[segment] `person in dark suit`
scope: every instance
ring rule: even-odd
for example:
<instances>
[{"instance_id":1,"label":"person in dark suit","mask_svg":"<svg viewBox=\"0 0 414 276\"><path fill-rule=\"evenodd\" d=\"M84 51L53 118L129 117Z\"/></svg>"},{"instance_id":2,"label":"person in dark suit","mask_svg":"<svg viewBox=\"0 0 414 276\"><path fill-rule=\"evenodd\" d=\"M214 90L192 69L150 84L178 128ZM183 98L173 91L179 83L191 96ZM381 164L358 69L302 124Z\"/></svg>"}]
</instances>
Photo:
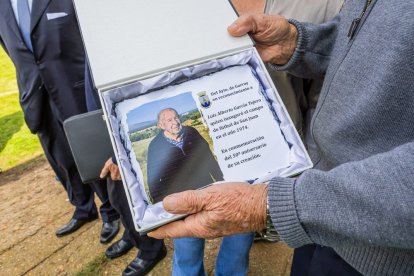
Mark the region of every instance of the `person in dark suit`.
<instances>
[{"instance_id":1,"label":"person in dark suit","mask_svg":"<svg viewBox=\"0 0 414 276\"><path fill-rule=\"evenodd\" d=\"M158 127L161 131L157 135L151 142L148 149L147 165L148 185L153 204L162 201L167 195L178 192L200 188L214 182L223 180L223 175L217 162L212 154L208 144L204 138L192 127L182 125L177 111L171 108L167 108L160 111L158 115Z\"/></svg>"},{"instance_id":2,"label":"person in dark suit","mask_svg":"<svg viewBox=\"0 0 414 276\"><path fill-rule=\"evenodd\" d=\"M15 65L21 105L26 123L32 133L37 134L46 156L57 177L67 191L68 197L75 209L72 219L55 233L59 237L74 232L87 222L98 218L98 212L94 200L94 190L102 202L100 212L104 222L101 233L101 242L105 243L110 241L117 233L119 229L119 215L112 207L109 201L106 187L95 183L88 185L82 183L62 127L63 121L72 116L86 112L86 107L84 89L84 50L72 2L71 0L5 0L0 2L0 43Z\"/></svg>"},{"instance_id":3,"label":"person in dark suit","mask_svg":"<svg viewBox=\"0 0 414 276\"><path fill-rule=\"evenodd\" d=\"M106 250L105 255L111 259L119 257L125 254L134 247L139 248L138 254L128 265L122 273L123 276L138 276L145 275L154 268L156 264L160 262L166 255L167 251L163 240L154 239L145 235L141 235L135 230L134 221L128 203L126 195L121 179L119 168L116 163L116 159L112 157L107 160L101 173L101 178L107 178L107 184L109 196L111 203L121 216L122 223L125 229L121 239L115 242ZM93 111L101 108L101 104L90 73L88 64L86 62L85 69L85 86L86 100L88 111Z\"/></svg>"}]
</instances>

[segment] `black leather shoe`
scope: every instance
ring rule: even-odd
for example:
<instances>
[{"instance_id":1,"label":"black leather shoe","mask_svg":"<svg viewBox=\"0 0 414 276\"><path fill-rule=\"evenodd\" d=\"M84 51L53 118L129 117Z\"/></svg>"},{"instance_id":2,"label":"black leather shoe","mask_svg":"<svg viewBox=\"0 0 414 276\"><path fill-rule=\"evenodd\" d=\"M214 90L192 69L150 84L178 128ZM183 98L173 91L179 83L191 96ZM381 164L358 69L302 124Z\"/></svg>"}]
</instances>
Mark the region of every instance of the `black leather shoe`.
<instances>
[{"instance_id":1,"label":"black leather shoe","mask_svg":"<svg viewBox=\"0 0 414 276\"><path fill-rule=\"evenodd\" d=\"M122 276L141 276L145 275L152 270L155 266L157 264L165 257L167 253L166 249L163 249L154 260L144 260L137 257L128 265L124 271L123 270Z\"/></svg>"},{"instance_id":2,"label":"black leather shoe","mask_svg":"<svg viewBox=\"0 0 414 276\"><path fill-rule=\"evenodd\" d=\"M104 244L111 242L115 236L116 236L119 231L119 220L114 220L116 221L108 222L104 222L102 225L100 241L103 245Z\"/></svg>"},{"instance_id":3,"label":"black leather shoe","mask_svg":"<svg viewBox=\"0 0 414 276\"><path fill-rule=\"evenodd\" d=\"M61 237L72 233L79 229L80 228L85 224L98 218L99 217L95 217L88 220L78 220L73 218L66 224L59 229L58 229L56 233L55 233L57 237Z\"/></svg>"},{"instance_id":4,"label":"black leather shoe","mask_svg":"<svg viewBox=\"0 0 414 276\"><path fill-rule=\"evenodd\" d=\"M116 258L122 256L127 253L128 253L128 251L132 249L133 245L130 241L126 241L122 239L121 239L117 241L110 246L108 248L105 253L106 257L110 258L111 259Z\"/></svg>"}]
</instances>

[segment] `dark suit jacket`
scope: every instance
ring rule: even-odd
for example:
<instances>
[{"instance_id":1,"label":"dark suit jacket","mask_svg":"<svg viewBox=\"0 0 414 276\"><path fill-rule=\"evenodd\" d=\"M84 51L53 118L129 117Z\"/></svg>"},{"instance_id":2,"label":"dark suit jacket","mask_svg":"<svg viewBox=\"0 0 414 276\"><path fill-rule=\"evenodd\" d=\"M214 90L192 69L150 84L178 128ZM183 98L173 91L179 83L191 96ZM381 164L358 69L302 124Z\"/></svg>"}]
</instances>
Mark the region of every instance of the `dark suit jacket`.
<instances>
[{"instance_id":1,"label":"dark suit jacket","mask_svg":"<svg viewBox=\"0 0 414 276\"><path fill-rule=\"evenodd\" d=\"M20 93L20 102L25 116L25 120L30 130L34 133L38 131L42 123L42 106L49 103L54 114L60 122L74 115L86 112L86 108L84 92L84 68L85 58L83 45L73 5L72 0L34 0L31 15L31 37L34 53L27 49L22 38L9 0L1 0L0 5L0 42L12 60L16 68L18 85ZM63 17L48 20L47 13L57 13L62 12L69 14Z\"/></svg>"},{"instance_id":2,"label":"dark suit jacket","mask_svg":"<svg viewBox=\"0 0 414 276\"><path fill-rule=\"evenodd\" d=\"M223 175L217 162L211 152L208 144L195 128L189 127L183 127L184 134L183 138L184 142L183 150L173 145L166 140L161 131L151 142L148 149L147 167L148 183L150 194L154 203L162 201L164 197L170 194L187 190L192 190L200 188L216 181L223 180Z\"/></svg>"}]
</instances>

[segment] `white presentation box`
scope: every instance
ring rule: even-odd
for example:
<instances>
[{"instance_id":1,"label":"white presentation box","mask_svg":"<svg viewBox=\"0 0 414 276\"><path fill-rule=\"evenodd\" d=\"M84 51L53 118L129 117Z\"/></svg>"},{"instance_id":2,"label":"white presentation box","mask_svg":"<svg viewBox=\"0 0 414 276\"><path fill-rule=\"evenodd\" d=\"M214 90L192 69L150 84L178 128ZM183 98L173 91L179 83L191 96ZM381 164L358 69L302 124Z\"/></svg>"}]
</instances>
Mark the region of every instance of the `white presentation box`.
<instances>
[{"instance_id":1,"label":"white presentation box","mask_svg":"<svg viewBox=\"0 0 414 276\"><path fill-rule=\"evenodd\" d=\"M145 1L141 0L74 0L76 10L94 82L97 87L132 215L138 232L143 233L184 216L170 214L163 209L162 199L169 194L185 190L202 188L213 183L218 185L223 181L242 181L252 183L261 183L277 176L287 177L297 175L313 165L300 138L249 36L235 38L228 35L227 28L238 16L229 2L222 0L197 1L191 0L170 1L166 0Z\"/></svg>"}]
</instances>

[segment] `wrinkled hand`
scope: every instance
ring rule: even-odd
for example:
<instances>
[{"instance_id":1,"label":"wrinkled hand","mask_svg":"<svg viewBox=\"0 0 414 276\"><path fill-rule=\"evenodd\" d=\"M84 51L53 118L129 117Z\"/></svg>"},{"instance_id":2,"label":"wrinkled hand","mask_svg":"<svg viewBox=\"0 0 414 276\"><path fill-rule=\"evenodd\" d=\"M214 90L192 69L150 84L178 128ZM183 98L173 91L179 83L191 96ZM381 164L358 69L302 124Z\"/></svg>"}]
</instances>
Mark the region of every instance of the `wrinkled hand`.
<instances>
[{"instance_id":1,"label":"wrinkled hand","mask_svg":"<svg viewBox=\"0 0 414 276\"><path fill-rule=\"evenodd\" d=\"M149 236L160 239L170 237L191 237L212 238L227 235L261 230L265 228L267 192L267 184L250 185L245 183L225 183L223 184L216 184L201 190L188 191L171 195L167 197L163 200L163 204L166 211L175 214L191 214L183 220L173 222L158 229L148 234Z\"/></svg>"},{"instance_id":2,"label":"wrinkled hand","mask_svg":"<svg viewBox=\"0 0 414 276\"><path fill-rule=\"evenodd\" d=\"M119 168L117 165L112 162L112 158L109 158L106 162L100 174L100 175L101 178L105 178L108 174L109 173L112 180L117 181L121 180L121 178Z\"/></svg>"},{"instance_id":3,"label":"wrinkled hand","mask_svg":"<svg viewBox=\"0 0 414 276\"><path fill-rule=\"evenodd\" d=\"M233 36L242 36L249 32L251 33L253 38L256 42L256 47L263 61L281 65L286 64L294 53L296 47L298 35L296 27L288 22L284 17L275 15L253 14L247 14L238 18L233 24L228 27L228 32Z\"/></svg>"}]
</instances>

